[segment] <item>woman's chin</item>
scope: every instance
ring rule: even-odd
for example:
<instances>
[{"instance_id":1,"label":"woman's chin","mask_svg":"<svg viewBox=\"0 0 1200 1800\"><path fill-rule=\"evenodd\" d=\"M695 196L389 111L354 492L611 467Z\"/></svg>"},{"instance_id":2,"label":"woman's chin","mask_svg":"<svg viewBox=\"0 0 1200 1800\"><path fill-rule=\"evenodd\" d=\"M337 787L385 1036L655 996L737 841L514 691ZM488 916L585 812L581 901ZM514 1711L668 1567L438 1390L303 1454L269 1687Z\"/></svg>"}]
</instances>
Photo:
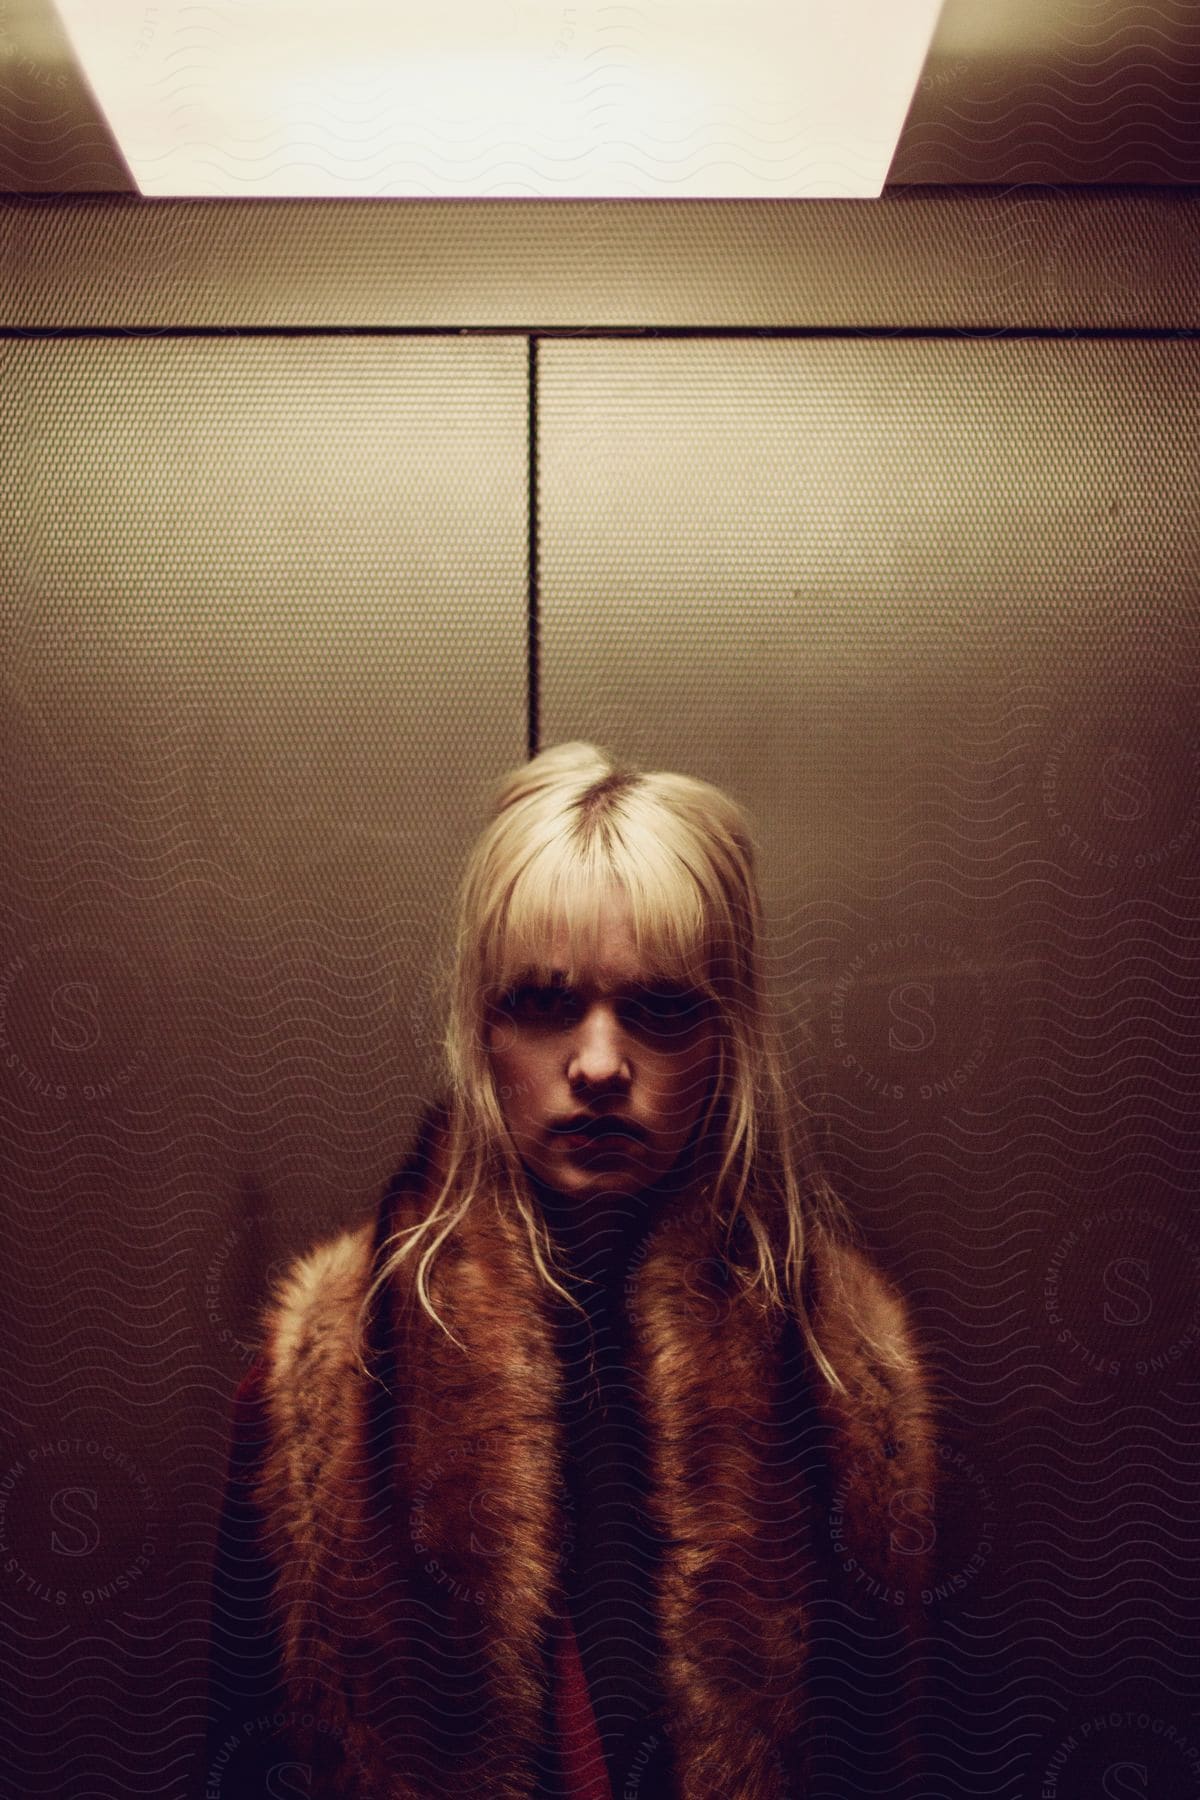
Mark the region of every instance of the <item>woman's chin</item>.
<instances>
[{"instance_id":1,"label":"woman's chin","mask_svg":"<svg viewBox=\"0 0 1200 1800\"><path fill-rule=\"evenodd\" d=\"M559 1179L570 1184L572 1189L579 1187L612 1186L625 1190L646 1185L650 1179L644 1161L612 1156L599 1157L592 1159L567 1156L561 1159L558 1171Z\"/></svg>"}]
</instances>

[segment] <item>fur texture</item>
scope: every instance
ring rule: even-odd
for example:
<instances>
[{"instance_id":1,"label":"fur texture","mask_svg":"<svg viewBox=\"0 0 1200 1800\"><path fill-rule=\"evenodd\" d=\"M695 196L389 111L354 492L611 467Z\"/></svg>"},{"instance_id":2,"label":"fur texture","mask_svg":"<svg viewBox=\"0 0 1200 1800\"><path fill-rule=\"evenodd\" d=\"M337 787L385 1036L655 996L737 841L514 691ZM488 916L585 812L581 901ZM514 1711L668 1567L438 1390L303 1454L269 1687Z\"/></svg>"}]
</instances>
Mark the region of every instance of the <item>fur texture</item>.
<instances>
[{"instance_id":1,"label":"fur texture","mask_svg":"<svg viewBox=\"0 0 1200 1800\"><path fill-rule=\"evenodd\" d=\"M445 1109L427 1111L414 1153L384 1194L377 1219L317 1247L294 1264L262 1314L270 1445L257 1491L274 1566L285 1678L297 1712L318 1721L306 1748L322 1770L322 1792L366 1800L423 1800L456 1794L530 1800L533 1750L551 1728L547 1641L563 1607L558 1581L566 1531L560 1489L559 1369L545 1299L520 1230L493 1203L478 1204L432 1267L433 1302L469 1353L460 1352L413 1299L410 1262L387 1291L373 1326L370 1383L353 1366L351 1340L359 1305L386 1237L421 1216L444 1153ZM648 1236L627 1280L633 1376L649 1428L652 1510L668 1541L655 1603L664 1647L663 1676L681 1800L779 1800L805 1792L809 1730L807 1703L815 1613L842 1614L871 1645L899 1643L910 1693L919 1679L920 1589L930 1581L936 1460L931 1382L900 1295L857 1251L822 1240L809 1247L808 1292L823 1344L847 1385L847 1396L832 1395L792 1328L770 1325L739 1293L706 1235L702 1205L677 1206Z\"/></svg>"}]
</instances>

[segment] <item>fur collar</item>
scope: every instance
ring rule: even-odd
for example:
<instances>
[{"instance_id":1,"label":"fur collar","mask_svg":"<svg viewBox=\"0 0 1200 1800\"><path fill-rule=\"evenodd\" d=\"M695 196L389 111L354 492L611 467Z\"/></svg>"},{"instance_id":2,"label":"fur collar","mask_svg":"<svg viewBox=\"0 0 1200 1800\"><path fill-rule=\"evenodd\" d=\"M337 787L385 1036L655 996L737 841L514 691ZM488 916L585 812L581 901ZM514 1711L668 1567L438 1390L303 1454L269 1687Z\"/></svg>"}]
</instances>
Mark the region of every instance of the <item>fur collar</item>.
<instances>
[{"instance_id":1,"label":"fur collar","mask_svg":"<svg viewBox=\"0 0 1200 1800\"><path fill-rule=\"evenodd\" d=\"M446 1107L428 1108L411 1158L386 1189L376 1219L318 1246L295 1263L262 1313L270 1441L257 1492L274 1564L285 1678L294 1704L320 1722L311 1747L331 1794L411 1800L462 1793L530 1800L532 1749L547 1733L548 1643L565 1543L558 1365L547 1306L520 1228L492 1204L476 1204L433 1264L429 1292L465 1355L414 1301L408 1263L375 1314L368 1383L353 1364L350 1344L359 1306L386 1238L419 1217L444 1160ZM722 1274L720 1252L704 1239L704 1207L679 1203L648 1236L627 1281L632 1373L648 1424L652 1511L668 1542L656 1601L664 1651L663 1681L684 1800L782 1800L803 1770L812 1601L840 1593L860 1617L865 1593L889 1593L888 1625L919 1624L918 1589L929 1579L920 1546L896 1541L900 1502L935 1492L931 1383L898 1292L855 1250L822 1239L809 1250L809 1293L822 1343L847 1384L846 1396L831 1394L791 1328L770 1327Z\"/></svg>"}]
</instances>

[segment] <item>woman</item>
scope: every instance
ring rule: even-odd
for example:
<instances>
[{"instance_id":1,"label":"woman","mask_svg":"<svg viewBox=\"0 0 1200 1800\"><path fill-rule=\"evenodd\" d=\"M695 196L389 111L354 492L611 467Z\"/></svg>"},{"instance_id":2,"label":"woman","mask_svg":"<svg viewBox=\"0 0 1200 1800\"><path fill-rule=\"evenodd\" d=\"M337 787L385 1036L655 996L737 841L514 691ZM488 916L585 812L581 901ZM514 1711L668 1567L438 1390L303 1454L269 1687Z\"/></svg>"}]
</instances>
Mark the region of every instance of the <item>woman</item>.
<instances>
[{"instance_id":1,"label":"woman","mask_svg":"<svg viewBox=\"0 0 1200 1800\"><path fill-rule=\"evenodd\" d=\"M371 1220L298 1258L262 1313L262 1355L240 1388L214 1595L213 1718L206 1749L205 1795L280 1791L400 1800L451 1796L780 1800L799 1795L917 1791L923 1590L932 1583L934 1426L930 1381L901 1297L865 1257L817 1166L804 1109L788 1092L764 997L755 853L744 813L702 780L617 767L590 744L565 743L504 779L461 886L444 1045L444 1090Z\"/></svg>"}]
</instances>

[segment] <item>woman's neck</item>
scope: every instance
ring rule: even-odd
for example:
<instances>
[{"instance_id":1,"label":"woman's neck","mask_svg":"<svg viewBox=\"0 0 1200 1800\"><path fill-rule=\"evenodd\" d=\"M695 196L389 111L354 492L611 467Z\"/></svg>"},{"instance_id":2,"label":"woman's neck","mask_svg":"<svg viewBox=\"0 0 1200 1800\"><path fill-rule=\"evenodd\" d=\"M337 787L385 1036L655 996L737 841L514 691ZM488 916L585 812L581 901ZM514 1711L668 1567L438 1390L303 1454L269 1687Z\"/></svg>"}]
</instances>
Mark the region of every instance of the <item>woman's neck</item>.
<instances>
[{"instance_id":1,"label":"woman's neck","mask_svg":"<svg viewBox=\"0 0 1200 1800\"><path fill-rule=\"evenodd\" d=\"M598 1190L582 1195L569 1195L548 1187L532 1176L530 1180L566 1272L585 1282L614 1291L621 1286L630 1257L670 1204L692 1184L693 1170L685 1159L657 1183L639 1192Z\"/></svg>"},{"instance_id":2,"label":"woman's neck","mask_svg":"<svg viewBox=\"0 0 1200 1800\"><path fill-rule=\"evenodd\" d=\"M562 1263L571 1274L592 1281L600 1280L625 1260L657 1211L652 1195L597 1191L581 1196L567 1195L534 1182L535 1193Z\"/></svg>"}]
</instances>

